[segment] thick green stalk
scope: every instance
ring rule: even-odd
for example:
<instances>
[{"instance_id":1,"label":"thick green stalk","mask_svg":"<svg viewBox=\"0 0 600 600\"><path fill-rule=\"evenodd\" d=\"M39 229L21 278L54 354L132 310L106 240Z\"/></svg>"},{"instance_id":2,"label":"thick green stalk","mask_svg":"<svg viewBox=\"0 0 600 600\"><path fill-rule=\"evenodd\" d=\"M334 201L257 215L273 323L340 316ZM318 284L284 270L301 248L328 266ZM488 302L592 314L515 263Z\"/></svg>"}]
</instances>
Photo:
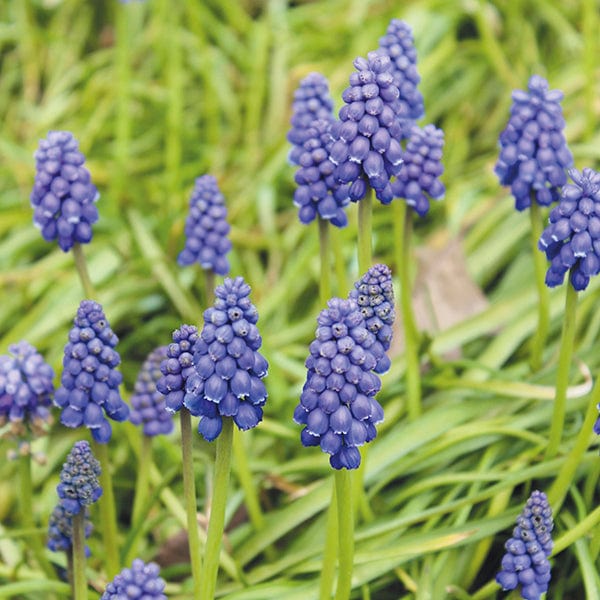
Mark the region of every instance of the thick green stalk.
<instances>
[{"instance_id":1,"label":"thick green stalk","mask_svg":"<svg viewBox=\"0 0 600 600\"><path fill-rule=\"evenodd\" d=\"M141 441L134 500L131 521L131 526L138 526L142 519L141 511L150 492L150 487L149 483L150 477L150 468L152 464L152 437L141 434ZM139 533L134 541L131 545L125 563L130 564L133 559L137 556L140 538Z\"/></svg>"},{"instance_id":2,"label":"thick green stalk","mask_svg":"<svg viewBox=\"0 0 600 600\"><path fill-rule=\"evenodd\" d=\"M210 306L214 301L215 279L215 273L210 269L206 269L204 272L204 295L205 307Z\"/></svg>"},{"instance_id":3,"label":"thick green stalk","mask_svg":"<svg viewBox=\"0 0 600 600\"><path fill-rule=\"evenodd\" d=\"M202 563L197 515L195 482L193 466L193 460L191 416L188 408L182 407L180 411L180 420L182 444L182 466L184 493L184 501L186 512L191 569L194 585L194 598L200 598L201 588L203 578Z\"/></svg>"},{"instance_id":4,"label":"thick green stalk","mask_svg":"<svg viewBox=\"0 0 600 600\"><path fill-rule=\"evenodd\" d=\"M213 488L205 554L205 568L201 592L200 600L213 600L215 592L218 572L220 550L223 536L227 493L230 475L233 431L233 420L227 416L223 421L223 430L217 439Z\"/></svg>"},{"instance_id":5,"label":"thick green stalk","mask_svg":"<svg viewBox=\"0 0 600 600\"><path fill-rule=\"evenodd\" d=\"M85 512L83 507L76 516L75 514L72 519L72 545L73 567L73 592L74 600L87 600L88 596L87 579L85 570L86 566L85 547ZM107 553L104 557L108 558Z\"/></svg>"},{"instance_id":6,"label":"thick green stalk","mask_svg":"<svg viewBox=\"0 0 600 600\"><path fill-rule=\"evenodd\" d=\"M96 294L88 272L87 265L81 244L75 243L72 248L75 264L85 295L89 299L95 299Z\"/></svg>"},{"instance_id":7,"label":"thick green stalk","mask_svg":"<svg viewBox=\"0 0 600 600\"><path fill-rule=\"evenodd\" d=\"M538 249L538 242L542 234L543 228L542 218L540 212L540 207L532 196L529 210L531 223L531 233L530 237L531 241L532 255L534 263L535 277L538 296L538 321L537 328L531 340L530 357L530 367L532 372L538 371L542 366L543 353L548 333L550 320L549 301L549 291L545 283L545 273L547 265L546 259L542 252Z\"/></svg>"},{"instance_id":8,"label":"thick green stalk","mask_svg":"<svg viewBox=\"0 0 600 600\"><path fill-rule=\"evenodd\" d=\"M100 477L100 483L103 490L103 494L99 501L99 505L101 514L101 526L103 538L106 573L110 580L120 571L116 511L114 494L107 444L103 444L92 441L92 447L93 453L100 462L102 471Z\"/></svg>"},{"instance_id":9,"label":"thick green stalk","mask_svg":"<svg viewBox=\"0 0 600 600\"><path fill-rule=\"evenodd\" d=\"M337 501L338 527L338 557L339 561L337 586L335 600L349 600L352 586L352 577L354 557L354 512L352 506L352 480L351 473L345 469L335 471L335 481Z\"/></svg>"},{"instance_id":10,"label":"thick green stalk","mask_svg":"<svg viewBox=\"0 0 600 600\"><path fill-rule=\"evenodd\" d=\"M358 262L360 275L364 274L371 267L372 259L372 215L373 191L369 188L364 198L358 202Z\"/></svg>"},{"instance_id":11,"label":"thick green stalk","mask_svg":"<svg viewBox=\"0 0 600 600\"><path fill-rule=\"evenodd\" d=\"M566 396L569 380L569 376L575 336L576 321L577 292L568 280L567 285L563 325L561 335L559 360L557 372L556 387L554 406L548 442L545 455L547 460L557 455L562 436L566 409Z\"/></svg>"},{"instance_id":12,"label":"thick green stalk","mask_svg":"<svg viewBox=\"0 0 600 600\"><path fill-rule=\"evenodd\" d=\"M330 244L329 225L328 221L319 216L318 217L319 243L320 259L320 282L319 287L321 308L325 308L329 299L331 298L330 263Z\"/></svg>"},{"instance_id":13,"label":"thick green stalk","mask_svg":"<svg viewBox=\"0 0 600 600\"><path fill-rule=\"evenodd\" d=\"M321 570L319 597L320 600L330 600L335 574L338 546L338 539L339 533L338 529L337 498L335 482L332 488L332 494L331 503L328 509L325 534L325 540Z\"/></svg>"}]
</instances>

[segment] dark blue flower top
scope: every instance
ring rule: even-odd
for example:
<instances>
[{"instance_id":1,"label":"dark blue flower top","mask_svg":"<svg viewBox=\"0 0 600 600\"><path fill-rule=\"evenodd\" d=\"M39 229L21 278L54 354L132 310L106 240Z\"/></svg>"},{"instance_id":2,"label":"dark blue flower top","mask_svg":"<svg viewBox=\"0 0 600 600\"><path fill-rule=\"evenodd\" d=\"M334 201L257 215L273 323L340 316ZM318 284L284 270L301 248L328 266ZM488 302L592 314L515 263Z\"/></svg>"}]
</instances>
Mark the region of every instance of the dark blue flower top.
<instances>
[{"instance_id":1,"label":"dark blue flower top","mask_svg":"<svg viewBox=\"0 0 600 600\"><path fill-rule=\"evenodd\" d=\"M112 582L108 583L100 600L126 600L130 599L149 600L166 600L168 597L164 594L165 582L160 576L160 571L159 566L155 563L146 563L138 558L133 560L131 568L125 568L119 574L115 576Z\"/></svg>"}]
</instances>

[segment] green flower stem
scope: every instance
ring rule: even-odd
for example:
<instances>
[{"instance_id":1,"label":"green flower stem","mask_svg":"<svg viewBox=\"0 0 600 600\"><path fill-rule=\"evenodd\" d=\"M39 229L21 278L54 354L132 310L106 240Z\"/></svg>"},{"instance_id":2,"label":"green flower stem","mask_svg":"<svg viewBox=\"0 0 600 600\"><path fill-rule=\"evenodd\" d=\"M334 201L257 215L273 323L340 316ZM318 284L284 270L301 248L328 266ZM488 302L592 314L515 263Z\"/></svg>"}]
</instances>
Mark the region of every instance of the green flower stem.
<instances>
[{"instance_id":1,"label":"green flower stem","mask_svg":"<svg viewBox=\"0 0 600 600\"><path fill-rule=\"evenodd\" d=\"M223 421L223 428L216 442L216 452L213 488L205 554L205 570L202 582L201 600L213 600L216 587L220 551L224 528L227 491L230 476L233 432L233 419L226 417Z\"/></svg>"},{"instance_id":2,"label":"green flower stem","mask_svg":"<svg viewBox=\"0 0 600 600\"><path fill-rule=\"evenodd\" d=\"M139 524L142 518L141 512L150 491L150 467L152 463L152 437L147 436L142 433L141 438L140 453L138 461L138 469L131 523L135 526ZM139 544L139 535L136 540L131 546L126 564L130 564L131 560L137 556L137 548Z\"/></svg>"},{"instance_id":3,"label":"green flower stem","mask_svg":"<svg viewBox=\"0 0 600 600\"><path fill-rule=\"evenodd\" d=\"M74 600L87 600L88 596L88 590L86 573L85 540L85 512L83 507L76 516L75 514L72 519L72 544L73 566L73 594ZM108 561L108 552L106 552L105 556Z\"/></svg>"},{"instance_id":4,"label":"green flower stem","mask_svg":"<svg viewBox=\"0 0 600 600\"><path fill-rule=\"evenodd\" d=\"M204 272L204 293L205 307L212 305L214 301L215 279L215 273L210 269L206 269Z\"/></svg>"},{"instance_id":5,"label":"green flower stem","mask_svg":"<svg viewBox=\"0 0 600 600\"><path fill-rule=\"evenodd\" d=\"M352 577L354 557L354 512L352 506L352 480L351 473L345 469L335 471L335 481L337 501L338 527L338 556L339 562L337 586L335 600L349 600L352 586Z\"/></svg>"},{"instance_id":6,"label":"green flower stem","mask_svg":"<svg viewBox=\"0 0 600 600\"><path fill-rule=\"evenodd\" d=\"M372 260L372 214L373 192L370 187L364 198L358 202L358 263L360 275L366 273L371 266Z\"/></svg>"},{"instance_id":7,"label":"green flower stem","mask_svg":"<svg viewBox=\"0 0 600 600\"><path fill-rule=\"evenodd\" d=\"M73 255L76 268L81 281L85 296L90 300L95 298L96 294L88 272L87 265L81 244L75 243L72 248Z\"/></svg>"},{"instance_id":8,"label":"green flower stem","mask_svg":"<svg viewBox=\"0 0 600 600\"><path fill-rule=\"evenodd\" d=\"M329 225L328 221L319 216L318 217L319 245L320 257L320 283L319 287L321 308L327 307L327 302L331 297L330 264L330 244Z\"/></svg>"},{"instance_id":9,"label":"green flower stem","mask_svg":"<svg viewBox=\"0 0 600 600\"><path fill-rule=\"evenodd\" d=\"M333 482L331 503L328 510L327 515L325 535L325 542L323 554L319 592L319 600L330 600L334 580L336 563L337 559L339 530L338 529L337 498L335 482Z\"/></svg>"},{"instance_id":10,"label":"green flower stem","mask_svg":"<svg viewBox=\"0 0 600 600\"><path fill-rule=\"evenodd\" d=\"M548 333L550 320L549 291L545 283L545 273L547 265L546 259L542 252L538 249L538 241L542 235L543 225L539 204L532 197L529 211L531 223L531 246L534 265L536 285L538 294L538 321L537 328L531 340L530 359L530 367L532 372L538 371L542 366L543 352Z\"/></svg>"},{"instance_id":11,"label":"green flower stem","mask_svg":"<svg viewBox=\"0 0 600 600\"><path fill-rule=\"evenodd\" d=\"M560 350L557 374L554 407L545 457L549 459L557 455L562 436L566 409L566 395L569 379L569 373L573 351L576 326L577 292L568 280L567 285L564 316L560 345Z\"/></svg>"},{"instance_id":12,"label":"green flower stem","mask_svg":"<svg viewBox=\"0 0 600 600\"><path fill-rule=\"evenodd\" d=\"M106 573L110 580L120 571L117 529L117 522L115 501L107 444L103 444L92 441L92 450L94 454L100 462L102 471L100 477L100 481L103 491L102 497L98 500L100 508Z\"/></svg>"},{"instance_id":13,"label":"green flower stem","mask_svg":"<svg viewBox=\"0 0 600 600\"><path fill-rule=\"evenodd\" d=\"M191 568L194 586L194 598L200 598L201 588L203 578L202 563L202 558L200 549L199 528L197 517L197 512L195 482L193 466L193 457L191 417L188 408L182 407L179 412L180 416L182 447L182 464L184 495L184 501L186 514Z\"/></svg>"},{"instance_id":14,"label":"green flower stem","mask_svg":"<svg viewBox=\"0 0 600 600\"><path fill-rule=\"evenodd\" d=\"M19 456L20 493L21 513L22 523L25 529L36 530L36 525L33 512L33 489L31 473L31 456L29 452L26 454ZM39 565L43 570L47 578L52 579L56 579L56 574L50 562L45 555L41 534L33 533L29 541L31 549Z\"/></svg>"},{"instance_id":15,"label":"green flower stem","mask_svg":"<svg viewBox=\"0 0 600 600\"><path fill-rule=\"evenodd\" d=\"M411 272L412 258L411 249L412 227L412 210L404 200L397 200L392 203L394 214L394 220L396 251L396 266L399 276L401 288L401 310L403 322L405 341L407 402L408 417L413 420L421 414L421 389L419 351L419 336L412 305L412 291Z\"/></svg>"}]
</instances>

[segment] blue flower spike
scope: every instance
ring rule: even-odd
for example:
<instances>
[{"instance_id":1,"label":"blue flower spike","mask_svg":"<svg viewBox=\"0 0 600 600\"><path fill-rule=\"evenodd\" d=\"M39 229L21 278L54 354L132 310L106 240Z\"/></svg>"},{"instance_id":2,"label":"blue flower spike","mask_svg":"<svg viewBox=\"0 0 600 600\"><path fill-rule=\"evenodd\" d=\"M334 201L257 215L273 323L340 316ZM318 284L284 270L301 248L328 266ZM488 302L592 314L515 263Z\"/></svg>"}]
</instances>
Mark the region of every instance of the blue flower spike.
<instances>
[{"instance_id":1,"label":"blue flower spike","mask_svg":"<svg viewBox=\"0 0 600 600\"><path fill-rule=\"evenodd\" d=\"M310 344L310 353L305 363L307 370L307 378L294 414L294 421L304 427L301 433L301 441L304 446L320 446L321 450L330 455L330 464L335 469L357 469L361 461L359 447L373 440L377 433L375 425L383 420L383 409L374 397L382 386L379 377L372 372L378 363L371 351L376 341L375 335L368 330L358 304L352 299L332 298L317 319L316 339Z\"/></svg>"},{"instance_id":2,"label":"blue flower spike","mask_svg":"<svg viewBox=\"0 0 600 600\"><path fill-rule=\"evenodd\" d=\"M549 224L543 232L538 244L539 249L543 251L550 262L545 281L548 287L555 287L563 283L565 274L570 270L570 283L577 292L587 288L591 277L597 274L600 270L600 173L590 168L585 168L580 172L575 169L568 170L573 183L563 186L558 205L550 211Z\"/></svg>"},{"instance_id":3,"label":"blue flower spike","mask_svg":"<svg viewBox=\"0 0 600 600\"><path fill-rule=\"evenodd\" d=\"M531 206L532 196L536 203L547 207L558 200L560 189L567 181L567 169L573 165L573 156L567 145L564 133L565 122L560 103L564 94L559 90L550 90L548 82L540 75L533 75L528 81L528 91L518 90L513 91L511 113L508 124L499 137L500 153L494 169L499 178L501 185L510 186L517 210L522 211Z\"/></svg>"},{"instance_id":4,"label":"blue flower spike","mask_svg":"<svg viewBox=\"0 0 600 600\"><path fill-rule=\"evenodd\" d=\"M99 197L99 193L91 180L90 172L84 167L85 157L79 150L79 144L69 131L50 131L45 139L41 140L34 156L36 161L36 172L34 186L30 197L31 205L34 210L33 222L40 230L43 238L49 242L56 240L60 248L66 252L76 243L89 243L92 238L92 226L98 219L98 212L95 204Z\"/></svg>"},{"instance_id":5,"label":"blue flower spike","mask_svg":"<svg viewBox=\"0 0 600 600\"><path fill-rule=\"evenodd\" d=\"M73 428L84 426L90 429L94 440L99 443L107 443L112 437L112 428L108 419L116 421L123 421L129 418L129 406L120 398L119 387L122 381L122 375L117 369L121 361L120 356L115 348L118 342L118 338L111 328L100 304L91 300L83 300L80 304L64 350L61 384L54 397L55 404L62 409L60 420L63 425Z\"/></svg>"},{"instance_id":6,"label":"blue flower spike","mask_svg":"<svg viewBox=\"0 0 600 600\"><path fill-rule=\"evenodd\" d=\"M229 271L229 264L227 255L232 246L228 236L230 230L224 198L218 187L217 179L210 175L204 175L196 179L195 186L190 199L188 216L186 220L185 229L186 240L184 248L180 253L177 260L181 266L188 266L198 262L204 270L211 270L218 275L226 275Z\"/></svg>"},{"instance_id":7,"label":"blue flower spike","mask_svg":"<svg viewBox=\"0 0 600 600\"><path fill-rule=\"evenodd\" d=\"M521 597L525 600L540 600L541 596L548 590L548 585L551 578L551 566L548 559L552 551L553 543L551 535L553 524L552 512L545 494L539 491L533 491L518 519L511 538L505 544L506 552L502 560L501 569L495 578L504 591L513 590L520 586Z\"/></svg>"},{"instance_id":8,"label":"blue flower spike","mask_svg":"<svg viewBox=\"0 0 600 600\"><path fill-rule=\"evenodd\" d=\"M224 283L216 287L214 305L204 312L204 324L198 340L195 345L193 360L196 372L187 379L185 396L183 402L192 415L200 416L198 431L208 441L214 440L221 434L223 417L231 417L240 431L255 428L262 419L267 392L262 380L267 375L268 363L258 351L263 341L257 328L258 312L249 297L251 289L241 276L234 279L225 278Z\"/></svg>"},{"instance_id":9,"label":"blue flower spike","mask_svg":"<svg viewBox=\"0 0 600 600\"><path fill-rule=\"evenodd\" d=\"M166 600L167 598L164 593L165 581L160 576L160 570L158 564L150 562L146 564L143 560L137 558L133 560L131 568L124 568L119 574L115 576L112 582L108 583L100 600L125 600L129 599L150 600Z\"/></svg>"},{"instance_id":10,"label":"blue flower spike","mask_svg":"<svg viewBox=\"0 0 600 600\"><path fill-rule=\"evenodd\" d=\"M62 551L69 552L72 548L73 526L73 515L67 511L62 504L57 504L53 510L50 516L48 528L48 533L47 546L51 551L56 552ZM85 539L89 538L93 528L92 523L89 517L89 510L87 505L84 510L84 535ZM90 556L90 549L86 544L85 549L86 558Z\"/></svg>"}]
</instances>

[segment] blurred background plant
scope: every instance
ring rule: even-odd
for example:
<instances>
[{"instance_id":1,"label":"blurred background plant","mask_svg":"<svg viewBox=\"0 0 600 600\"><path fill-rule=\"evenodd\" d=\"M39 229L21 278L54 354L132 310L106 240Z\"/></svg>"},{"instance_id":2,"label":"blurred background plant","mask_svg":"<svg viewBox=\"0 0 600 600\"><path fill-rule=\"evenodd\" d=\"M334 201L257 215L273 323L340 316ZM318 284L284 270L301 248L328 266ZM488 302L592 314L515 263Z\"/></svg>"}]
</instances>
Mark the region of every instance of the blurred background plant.
<instances>
[{"instance_id":1,"label":"blurred background plant","mask_svg":"<svg viewBox=\"0 0 600 600\"><path fill-rule=\"evenodd\" d=\"M536 328L537 311L528 222L515 212L513 199L494 174L498 137L508 118L512 89L525 89L530 75L539 74L564 93L565 134L577 169L600 166L599 10L596 1L486 0L402 2L370 0L197 2L150 1L3 0L0 17L0 353L22 338L35 345L60 378L62 350L82 292L71 255L44 241L33 225L29 199L35 173L34 150L50 129L74 132L100 195L93 242L85 247L91 278L119 343L126 399L146 356L184 322L201 325L204 283L199 270L178 267L189 197L197 176L214 175L226 200L233 248L229 255L232 276L244 275L261 318L262 351L270 364L264 421L243 440L264 515L264 524L248 521L235 463L226 513L228 529L218 593L234 599L316 597L330 486L327 456L303 451L292 416L306 373L303 365L320 308L318 234L298 221L287 134L294 88L310 71L327 76L337 114L354 58L374 50L392 18L401 18L413 28L427 122L444 130L444 200L414 225L415 313L422 333L422 414L410 424L406 418L404 360L397 330L391 366L378 396L387 416L370 451L364 481L371 509L357 525L354 595L365 598L488 598L499 588L494 581L510 529L532 489L548 489L579 432L589 399L590 375L600 373L598 280L580 294L574 353L584 375L573 366L563 439L556 458L543 460L550 425L563 305L561 290L550 290L550 329L540 371L530 375L527 344ZM183 524L177 433L153 441L152 492L140 509L148 517L129 528L141 435L132 424L115 425L111 449L123 557L134 546L143 560L159 562L169 598L191 595L185 541L177 538ZM600 543L597 481L600 471L597 443L591 438L556 521L551 598L593 598L600 586L597 570ZM46 581L28 556L15 486L17 463L0 462L0 597L34 598L64 588ZM33 512L43 532L54 505L60 465L79 434L56 423L46 438L32 442L33 450L48 455L45 464L33 465ZM359 274L356 252L356 206L351 205L346 229L331 228L332 247L337 247L332 293L345 297ZM393 225L389 210L378 204L373 209L373 260L394 266ZM194 446L199 511L207 512L214 448L197 436ZM105 582L101 538L92 533L88 566L100 593ZM3 456L15 447L7 438L0 443Z\"/></svg>"}]
</instances>

